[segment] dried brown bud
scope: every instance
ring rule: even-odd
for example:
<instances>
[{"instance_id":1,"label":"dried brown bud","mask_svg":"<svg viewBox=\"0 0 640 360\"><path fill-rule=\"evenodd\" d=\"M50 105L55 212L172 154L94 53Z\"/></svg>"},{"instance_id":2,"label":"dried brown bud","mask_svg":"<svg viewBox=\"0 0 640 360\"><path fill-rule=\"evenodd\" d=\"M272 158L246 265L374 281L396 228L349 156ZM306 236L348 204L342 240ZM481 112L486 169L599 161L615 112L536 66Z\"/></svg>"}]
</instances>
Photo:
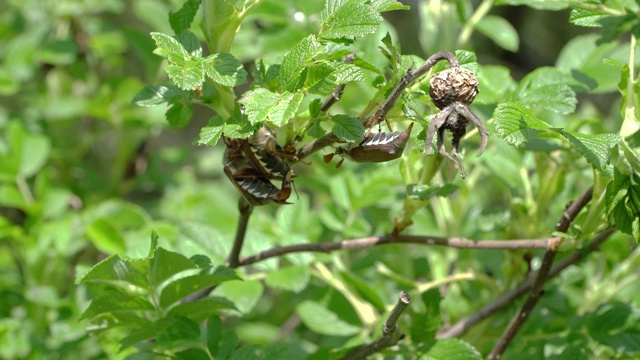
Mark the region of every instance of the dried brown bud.
<instances>
[{"instance_id":1,"label":"dried brown bud","mask_svg":"<svg viewBox=\"0 0 640 360\"><path fill-rule=\"evenodd\" d=\"M478 81L474 73L461 67L455 67L440 72L432 77L430 81L430 96L434 104L440 109L442 109L455 102L459 102L468 105L472 102L478 93Z\"/></svg>"}]
</instances>

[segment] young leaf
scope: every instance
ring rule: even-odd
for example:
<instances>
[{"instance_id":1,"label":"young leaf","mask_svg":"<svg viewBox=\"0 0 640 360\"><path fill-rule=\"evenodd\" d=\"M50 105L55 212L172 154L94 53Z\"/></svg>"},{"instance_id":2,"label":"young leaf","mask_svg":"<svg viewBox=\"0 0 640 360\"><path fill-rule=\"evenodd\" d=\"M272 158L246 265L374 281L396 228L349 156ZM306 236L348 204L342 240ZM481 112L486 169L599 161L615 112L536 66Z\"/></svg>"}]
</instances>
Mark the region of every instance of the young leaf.
<instances>
[{"instance_id":1,"label":"young leaf","mask_svg":"<svg viewBox=\"0 0 640 360\"><path fill-rule=\"evenodd\" d=\"M221 53L208 56L203 61L204 70L207 76L211 78L215 82L224 86L233 87L247 82L247 73L242 65L233 55Z\"/></svg>"},{"instance_id":2,"label":"young leaf","mask_svg":"<svg viewBox=\"0 0 640 360\"><path fill-rule=\"evenodd\" d=\"M169 20L171 27L177 35L190 27L200 6L201 0L186 0L183 5L178 11L174 12L170 12L169 16Z\"/></svg>"},{"instance_id":3,"label":"young leaf","mask_svg":"<svg viewBox=\"0 0 640 360\"><path fill-rule=\"evenodd\" d=\"M357 334L360 330L359 328L346 322L339 318L337 314L328 310L323 306L316 302L309 300L305 300L296 306L296 312L306 326L313 331L319 334L334 336L349 336Z\"/></svg>"},{"instance_id":4,"label":"young leaf","mask_svg":"<svg viewBox=\"0 0 640 360\"><path fill-rule=\"evenodd\" d=\"M332 119L335 124L332 130L333 132L340 140L348 142L353 142L361 139L364 135L364 127L362 123L356 118L341 114L339 115L332 116Z\"/></svg>"},{"instance_id":5,"label":"young leaf","mask_svg":"<svg viewBox=\"0 0 640 360\"><path fill-rule=\"evenodd\" d=\"M90 271L78 280L76 283L96 282L109 283L128 283L146 289L148 284L146 276L132 265L129 261L123 260L119 257L115 255L104 260L92 267Z\"/></svg>"},{"instance_id":6,"label":"young leaf","mask_svg":"<svg viewBox=\"0 0 640 360\"><path fill-rule=\"evenodd\" d=\"M236 309L235 305L227 299L215 296L208 296L208 297L193 301L182 303L172 308L168 314L171 316L183 316L191 318L195 321L199 322L211 316L219 314L219 309Z\"/></svg>"},{"instance_id":7,"label":"young leaf","mask_svg":"<svg viewBox=\"0 0 640 360\"><path fill-rule=\"evenodd\" d=\"M156 43L157 47L153 52L153 53L162 57L166 59L171 63L183 63L186 59L190 57L189 53L179 41L172 37L168 35L156 32L152 32L151 35Z\"/></svg>"},{"instance_id":8,"label":"young leaf","mask_svg":"<svg viewBox=\"0 0 640 360\"><path fill-rule=\"evenodd\" d=\"M550 125L539 119L529 110L521 104L516 102L499 104L493 114L494 119L495 133L500 137L516 147L528 140L535 138L538 134L546 132L550 127Z\"/></svg>"},{"instance_id":9,"label":"young leaf","mask_svg":"<svg viewBox=\"0 0 640 360\"><path fill-rule=\"evenodd\" d=\"M414 314L411 318L411 338L414 343L426 343L434 340L436 333L440 327L442 321L440 311L440 304L442 297L438 289L432 289L421 294L421 298L425 306L424 312Z\"/></svg>"},{"instance_id":10,"label":"young leaf","mask_svg":"<svg viewBox=\"0 0 640 360\"><path fill-rule=\"evenodd\" d=\"M193 113L191 102L180 101L175 103L169 108L165 114L165 116L170 125L176 127L182 127L186 126L189 122Z\"/></svg>"},{"instance_id":11,"label":"young leaf","mask_svg":"<svg viewBox=\"0 0 640 360\"><path fill-rule=\"evenodd\" d=\"M528 107L533 107L550 111L562 114L568 114L574 112L577 103L576 94L567 83L573 82L571 75L555 68L544 67L537 69L525 77L521 82L516 92L519 102Z\"/></svg>"},{"instance_id":12,"label":"young leaf","mask_svg":"<svg viewBox=\"0 0 640 360\"><path fill-rule=\"evenodd\" d=\"M202 49L200 41L194 33L188 30L183 30L182 32L178 33L175 37L190 55L197 58L202 58Z\"/></svg>"},{"instance_id":13,"label":"young leaf","mask_svg":"<svg viewBox=\"0 0 640 360\"><path fill-rule=\"evenodd\" d=\"M326 0L325 7L319 15L319 19L321 26L321 30L319 36L324 39L331 40L346 38L351 39L375 32L383 19L378 12L376 7L372 4L361 0Z\"/></svg>"},{"instance_id":14,"label":"young leaf","mask_svg":"<svg viewBox=\"0 0 640 360\"><path fill-rule=\"evenodd\" d=\"M195 143L204 145L213 146L217 143L219 139L225 131L225 122L223 118L218 115L214 115L208 122L207 126L202 127L197 138L194 141Z\"/></svg>"},{"instance_id":15,"label":"young leaf","mask_svg":"<svg viewBox=\"0 0 640 360\"><path fill-rule=\"evenodd\" d=\"M109 220L102 218L97 218L86 230L86 235L97 248L102 251L109 254L115 254L124 253L126 250L126 246L121 233Z\"/></svg>"},{"instance_id":16,"label":"young leaf","mask_svg":"<svg viewBox=\"0 0 640 360\"><path fill-rule=\"evenodd\" d=\"M319 138L325 135L326 131L322 128L321 123L319 119L313 119L308 128L307 129L306 134L307 134L315 138Z\"/></svg>"},{"instance_id":17,"label":"young leaf","mask_svg":"<svg viewBox=\"0 0 640 360\"><path fill-rule=\"evenodd\" d=\"M166 308L171 305L189 295L206 288L214 286L227 281L238 279L238 277L234 271L230 269L222 267L219 267L209 274L201 274L189 276L175 280L167 285L162 291L160 297L160 306Z\"/></svg>"},{"instance_id":18,"label":"young leaf","mask_svg":"<svg viewBox=\"0 0 640 360\"><path fill-rule=\"evenodd\" d=\"M129 294L112 290L104 293L97 298L93 299L86 311L81 315L80 319L92 319L100 315L121 312L128 312L151 311L154 309L153 305L143 297L139 295Z\"/></svg>"},{"instance_id":19,"label":"young leaf","mask_svg":"<svg viewBox=\"0 0 640 360\"><path fill-rule=\"evenodd\" d=\"M183 255L174 252L168 251L160 247L155 251L155 255L151 260L149 276L149 284L154 288L170 277L186 270L197 268L193 262Z\"/></svg>"},{"instance_id":20,"label":"young leaf","mask_svg":"<svg viewBox=\"0 0 640 360\"><path fill-rule=\"evenodd\" d=\"M590 27L602 27L601 20L607 17L609 15L606 15L596 9L586 9L576 8L572 9L569 17L569 22L579 26Z\"/></svg>"},{"instance_id":21,"label":"young leaf","mask_svg":"<svg viewBox=\"0 0 640 360\"><path fill-rule=\"evenodd\" d=\"M455 55L459 62L460 66L475 73L479 72L478 71L478 66L477 57L475 53L469 51L463 50L456 50Z\"/></svg>"},{"instance_id":22,"label":"young leaf","mask_svg":"<svg viewBox=\"0 0 640 360\"><path fill-rule=\"evenodd\" d=\"M286 92L282 94L274 93L262 88L260 88L247 92L240 101L245 107L245 112L251 124L254 125L267 121L272 122L277 128L287 123L289 119L295 115L302 100L303 96L301 93L292 93Z\"/></svg>"},{"instance_id":23,"label":"young leaf","mask_svg":"<svg viewBox=\"0 0 640 360\"><path fill-rule=\"evenodd\" d=\"M331 94L334 88L339 84L345 84L351 82L364 81L364 75L361 69L354 65L340 62L318 62L309 68L305 82L305 86L309 91L311 93L322 95L326 95Z\"/></svg>"},{"instance_id":24,"label":"young leaf","mask_svg":"<svg viewBox=\"0 0 640 360\"><path fill-rule=\"evenodd\" d=\"M452 183L448 183L443 186L431 185L419 185L411 184L407 185L407 196L413 199L424 201L436 196L446 197L456 191L460 186Z\"/></svg>"},{"instance_id":25,"label":"young leaf","mask_svg":"<svg viewBox=\"0 0 640 360\"><path fill-rule=\"evenodd\" d=\"M317 55L324 51L324 46L317 41L314 35L310 35L298 43L285 54L281 65L279 69L280 84L282 90L292 92L299 89L304 82L302 74L308 63Z\"/></svg>"},{"instance_id":26,"label":"young leaf","mask_svg":"<svg viewBox=\"0 0 640 360\"><path fill-rule=\"evenodd\" d=\"M617 134L602 134L592 135L568 132L563 130L558 130L556 131L566 138L586 159L595 169L602 171L606 167L609 162L609 157L610 149L614 147L619 143L620 139Z\"/></svg>"},{"instance_id":27,"label":"young leaf","mask_svg":"<svg viewBox=\"0 0 640 360\"><path fill-rule=\"evenodd\" d=\"M202 58L191 58L182 61L178 64L170 64L165 67L165 71L178 87L184 90L191 90L200 87L204 80L204 70Z\"/></svg>"},{"instance_id":28,"label":"young leaf","mask_svg":"<svg viewBox=\"0 0 640 360\"><path fill-rule=\"evenodd\" d=\"M477 29L482 33L493 41L502 48L512 52L517 52L519 47L519 39L517 31L514 28L508 21L501 17L493 15L489 15L482 18L480 22L477 25Z\"/></svg>"}]
</instances>

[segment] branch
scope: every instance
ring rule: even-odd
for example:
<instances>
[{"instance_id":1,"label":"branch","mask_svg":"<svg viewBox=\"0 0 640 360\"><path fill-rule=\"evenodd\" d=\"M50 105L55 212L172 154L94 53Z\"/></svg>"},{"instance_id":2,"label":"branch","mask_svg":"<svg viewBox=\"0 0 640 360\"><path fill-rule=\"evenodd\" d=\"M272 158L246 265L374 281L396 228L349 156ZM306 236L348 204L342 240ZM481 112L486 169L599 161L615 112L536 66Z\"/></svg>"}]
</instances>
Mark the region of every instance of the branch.
<instances>
[{"instance_id":1,"label":"branch","mask_svg":"<svg viewBox=\"0 0 640 360\"><path fill-rule=\"evenodd\" d=\"M508 307L514 301L525 294L533 287L534 278L529 278L516 288L508 292L475 313L467 317L460 320L451 326L440 330L436 336L438 339L459 337L476 324L494 314ZM568 267L579 262L583 259L590 253L596 251L599 247L609 236L615 232L615 229L608 229L596 235L589 245L585 252L584 249L576 251L562 259L552 267L547 277L547 280L552 279Z\"/></svg>"},{"instance_id":2,"label":"branch","mask_svg":"<svg viewBox=\"0 0 640 360\"><path fill-rule=\"evenodd\" d=\"M543 288L553 264L558 249L554 247L547 250L544 255L541 265L531 288L529 295L522 306L519 312L515 315L507 328L504 332L487 358L489 360L496 360L501 358L504 352L519 330L544 294ZM590 187L578 200L568 205L563 212L561 219L556 226L556 230L560 232L566 232L570 224L591 199L593 194L593 187Z\"/></svg>"},{"instance_id":3,"label":"branch","mask_svg":"<svg viewBox=\"0 0 640 360\"><path fill-rule=\"evenodd\" d=\"M253 210L253 206L246 201L243 197L240 197L238 205L240 216L237 227L234 242L228 258L226 262L226 265L232 268L235 268L239 266L239 259L242 248L244 241L249 220Z\"/></svg>"},{"instance_id":4,"label":"branch","mask_svg":"<svg viewBox=\"0 0 640 360\"><path fill-rule=\"evenodd\" d=\"M459 63L454 54L446 51L442 51L433 55L426 60L424 64L414 71L410 67L395 87L385 102L365 123L371 127L383 120L395 104L400 97L403 91L416 80L427 73L439 60L447 60L451 67L458 67ZM300 160L338 141L338 139L333 133L329 133L318 139L312 141L297 151L295 155L298 160Z\"/></svg>"},{"instance_id":5,"label":"branch","mask_svg":"<svg viewBox=\"0 0 640 360\"><path fill-rule=\"evenodd\" d=\"M397 324L398 319L410 303L411 299L408 293L401 290L398 301L390 313L383 325L382 330L382 336L369 344L356 349L342 358L342 360L349 360L364 359L368 356L388 347L392 346L398 343L405 336L399 330Z\"/></svg>"},{"instance_id":6,"label":"branch","mask_svg":"<svg viewBox=\"0 0 640 360\"><path fill-rule=\"evenodd\" d=\"M429 245L444 246L454 248L489 249L499 250L533 249L549 249L554 248L563 240L559 237L555 237L544 239L495 240L475 240L457 237L446 237L403 235L394 235L388 234L382 236L353 239L336 242L312 243L295 244L286 246L275 247L247 257L241 258L238 266L243 266L248 265L271 258L293 253L304 252L319 252L326 253L339 250L347 250L368 248L378 246L392 244L406 244Z\"/></svg>"}]
</instances>

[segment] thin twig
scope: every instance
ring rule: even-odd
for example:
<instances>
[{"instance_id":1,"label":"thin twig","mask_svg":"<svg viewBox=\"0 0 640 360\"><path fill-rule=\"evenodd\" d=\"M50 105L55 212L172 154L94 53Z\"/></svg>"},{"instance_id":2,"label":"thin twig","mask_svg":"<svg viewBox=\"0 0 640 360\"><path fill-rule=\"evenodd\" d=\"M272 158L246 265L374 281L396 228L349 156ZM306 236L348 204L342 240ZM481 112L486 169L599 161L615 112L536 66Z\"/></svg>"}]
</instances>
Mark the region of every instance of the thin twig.
<instances>
[{"instance_id":1,"label":"thin twig","mask_svg":"<svg viewBox=\"0 0 640 360\"><path fill-rule=\"evenodd\" d=\"M406 291L401 291L399 295L398 301L390 313L383 325L382 330L382 336L369 344L356 349L342 358L342 360L351 360L364 359L368 356L388 347L392 346L398 343L404 336L399 330L397 323L398 319L408 306L411 300L410 296Z\"/></svg>"},{"instance_id":2,"label":"thin twig","mask_svg":"<svg viewBox=\"0 0 640 360\"><path fill-rule=\"evenodd\" d=\"M232 248L230 252L229 256L226 262L226 265L232 268L235 268L239 266L239 260L244 241L249 220L253 210L253 206L246 201L243 197L240 197L238 205L239 212L240 216L236 230L236 233Z\"/></svg>"},{"instance_id":3,"label":"thin twig","mask_svg":"<svg viewBox=\"0 0 640 360\"><path fill-rule=\"evenodd\" d=\"M489 360L499 360L504 352L535 307L544 294L544 285L551 270L558 249L554 247L547 250L544 255L543 259L527 298L518 313L512 319L509 325L496 344L487 358ZM591 187L576 201L568 205L564 211L561 218L556 226L556 230L560 232L566 232L570 224L591 199L593 194L593 188Z\"/></svg>"},{"instance_id":4,"label":"thin twig","mask_svg":"<svg viewBox=\"0 0 640 360\"><path fill-rule=\"evenodd\" d=\"M524 295L533 287L534 278L529 278L516 288L504 294L494 301L473 314L460 320L453 325L446 328L441 329L436 336L438 339L459 337L476 324L496 313L506 308L518 298ZM612 234L615 232L615 229L608 229L596 235L586 250L578 250L567 256L554 265L548 275L547 281L555 277L568 267L579 262L583 259L590 253L597 250L602 243Z\"/></svg>"},{"instance_id":5,"label":"thin twig","mask_svg":"<svg viewBox=\"0 0 640 360\"><path fill-rule=\"evenodd\" d=\"M335 103L340 100L344 90L346 84L340 84L335 87L332 93L323 103L321 107L321 111L325 112ZM354 53L343 56L341 60L346 63L352 64L355 58L355 54Z\"/></svg>"},{"instance_id":6,"label":"thin twig","mask_svg":"<svg viewBox=\"0 0 640 360\"><path fill-rule=\"evenodd\" d=\"M562 239L558 237L539 239L497 240L475 240L458 237L417 236L413 235L397 235L387 234L387 235L346 240L337 242L311 243L296 244L268 249L257 254L241 258L239 262L239 266L244 266L271 258L293 253L306 252L321 252L326 253L339 250L345 250L360 249L383 245L394 244L406 244L429 245L444 246L454 248L489 249L500 250L533 249L548 249L555 248Z\"/></svg>"},{"instance_id":7,"label":"thin twig","mask_svg":"<svg viewBox=\"0 0 640 360\"><path fill-rule=\"evenodd\" d=\"M441 51L428 58L425 63L415 70L409 68L395 87L385 102L365 123L371 127L377 124L384 119L400 97L403 91L416 80L427 73L439 60L447 60L452 68L460 65L454 54L446 51ZM296 152L296 158L300 160L338 141L338 139L333 133L329 133L324 136L310 142Z\"/></svg>"}]
</instances>

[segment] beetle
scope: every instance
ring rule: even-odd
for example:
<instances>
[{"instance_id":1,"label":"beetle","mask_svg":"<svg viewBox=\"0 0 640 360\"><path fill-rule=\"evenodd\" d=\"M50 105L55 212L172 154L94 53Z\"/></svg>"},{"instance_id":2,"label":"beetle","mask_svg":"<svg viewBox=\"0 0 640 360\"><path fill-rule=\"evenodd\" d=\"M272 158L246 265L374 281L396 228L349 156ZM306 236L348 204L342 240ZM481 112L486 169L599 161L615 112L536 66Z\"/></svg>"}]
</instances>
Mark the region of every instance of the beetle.
<instances>
[{"instance_id":1,"label":"beetle","mask_svg":"<svg viewBox=\"0 0 640 360\"><path fill-rule=\"evenodd\" d=\"M334 155L338 154L348 158L353 161L362 163L379 162L387 162L399 158L402 154L410 136L414 124L412 122L409 127L403 132L382 132L374 134L368 134L359 142L355 146L341 147L337 148L335 153L326 155L324 159L326 163L330 162ZM341 167L342 160L338 163L337 167Z\"/></svg>"}]
</instances>

